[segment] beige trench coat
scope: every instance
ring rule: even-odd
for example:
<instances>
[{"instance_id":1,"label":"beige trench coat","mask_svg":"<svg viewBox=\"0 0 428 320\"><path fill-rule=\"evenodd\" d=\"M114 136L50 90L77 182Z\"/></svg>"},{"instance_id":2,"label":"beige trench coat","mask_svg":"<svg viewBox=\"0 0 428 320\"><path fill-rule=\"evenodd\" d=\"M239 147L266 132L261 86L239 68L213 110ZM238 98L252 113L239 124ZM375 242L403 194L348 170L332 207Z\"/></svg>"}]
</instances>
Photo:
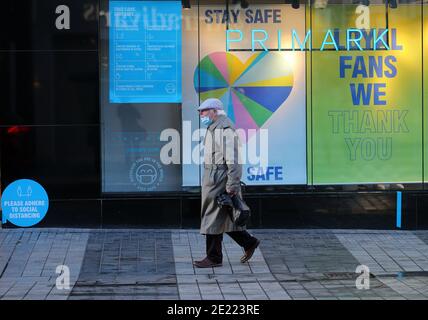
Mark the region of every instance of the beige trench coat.
<instances>
[{"instance_id":1,"label":"beige trench coat","mask_svg":"<svg viewBox=\"0 0 428 320\"><path fill-rule=\"evenodd\" d=\"M246 227L238 227L234 225L228 213L224 210L219 208L216 202L216 196L226 190L226 187L237 192L242 196L240 184L242 172L242 164L238 161L240 145L239 139L233 124L229 118L224 115L220 115L215 122L208 127L204 142L204 164L202 184L201 207L201 223L200 234L219 234L232 231L246 230Z\"/></svg>"}]
</instances>

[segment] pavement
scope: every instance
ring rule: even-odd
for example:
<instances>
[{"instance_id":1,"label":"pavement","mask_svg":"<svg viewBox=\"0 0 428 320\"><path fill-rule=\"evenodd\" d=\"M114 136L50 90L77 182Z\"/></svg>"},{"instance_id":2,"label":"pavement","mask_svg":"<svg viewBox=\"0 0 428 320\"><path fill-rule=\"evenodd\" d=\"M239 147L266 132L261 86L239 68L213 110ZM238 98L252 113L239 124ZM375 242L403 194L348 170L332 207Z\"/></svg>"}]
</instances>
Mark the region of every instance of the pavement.
<instances>
[{"instance_id":1,"label":"pavement","mask_svg":"<svg viewBox=\"0 0 428 320\"><path fill-rule=\"evenodd\" d=\"M292 300L296 299L337 300L373 299L377 300L408 299L428 299L428 231L316 230L249 230L262 241L250 262L243 264L239 260L243 253L242 249L227 236L224 237L223 248L224 259L222 267L205 269L194 268L191 261L205 257L205 239L197 230L135 229L118 230L82 229L30 229L0 229L0 300L82 300L135 300L139 299L150 300ZM356 272L359 267L370 272L365 275Z\"/></svg>"}]
</instances>

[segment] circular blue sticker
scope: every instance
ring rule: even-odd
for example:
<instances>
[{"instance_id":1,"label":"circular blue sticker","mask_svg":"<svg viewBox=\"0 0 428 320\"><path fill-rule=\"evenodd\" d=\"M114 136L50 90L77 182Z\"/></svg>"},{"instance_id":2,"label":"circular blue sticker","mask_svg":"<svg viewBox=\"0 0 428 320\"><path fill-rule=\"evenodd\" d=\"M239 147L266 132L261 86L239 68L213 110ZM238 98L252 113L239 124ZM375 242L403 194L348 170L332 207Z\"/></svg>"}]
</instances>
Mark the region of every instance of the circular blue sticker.
<instances>
[{"instance_id":1,"label":"circular blue sticker","mask_svg":"<svg viewBox=\"0 0 428 320\"><path fill-rule=\"evenodd\" d=\"M21 179L15 181L7 186L7 187L2 195L1 206L3 211L2 216L2 223L4 224L8 221L17 226L24 227L28 227L33 226L40 222L45 216L48 210L49 202L48 196L44 188L38 183L32 180L26 179Z\"/></svg>"}]
</instances>

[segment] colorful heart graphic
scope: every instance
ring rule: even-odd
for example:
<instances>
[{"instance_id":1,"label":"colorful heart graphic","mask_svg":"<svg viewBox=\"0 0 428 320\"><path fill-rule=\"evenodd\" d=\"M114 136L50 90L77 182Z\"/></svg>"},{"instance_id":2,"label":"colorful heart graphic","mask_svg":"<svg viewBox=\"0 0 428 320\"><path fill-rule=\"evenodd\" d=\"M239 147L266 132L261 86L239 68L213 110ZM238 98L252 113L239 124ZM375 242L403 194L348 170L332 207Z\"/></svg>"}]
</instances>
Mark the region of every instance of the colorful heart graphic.
<instances>
[{"instance_id":1,"label":"colorful heart graphic","mask_svg":"<svg viewBox=\"0 0 428 320\"><path fill-rule=\"evenodd\" d=\"M215 52L204 57L197 66L194 75L194 86L202 101L208 98L217 98L222 100L228 115L235 124L236 128L249 129L258 129L265 123L290 95L293 85L293 76L292 69L281 53L264 51L253 55L244 63L232 53L226 52ZM246 140L250 139L247 132Z\"/></svg>"}]
</instances>

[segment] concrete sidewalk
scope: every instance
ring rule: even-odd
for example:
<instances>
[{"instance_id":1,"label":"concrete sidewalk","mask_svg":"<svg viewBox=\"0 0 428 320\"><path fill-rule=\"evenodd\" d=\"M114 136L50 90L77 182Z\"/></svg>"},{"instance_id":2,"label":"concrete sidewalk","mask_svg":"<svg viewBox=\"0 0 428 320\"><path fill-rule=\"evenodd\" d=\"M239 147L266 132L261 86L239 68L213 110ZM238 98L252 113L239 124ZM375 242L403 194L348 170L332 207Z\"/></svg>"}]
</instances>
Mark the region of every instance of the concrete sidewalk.
<instances>
[{"instance_id":1,"label":"concrete sidewalk","mask_svg":"<svg viewBox=\"0 0 428 320\"><path fill-rule=\"evenodd\" d=\"M122 230L54 229L34 229L0 229L0 299L211 299L428 299L428 231L311 230L255 230L251 232L263 241L250 262L243 264L239 262L243 250L225 235L223 267L211 269L198 269L193 267L192 260L204 258L205 238L195 230ZM368 266L371 274L369 289L357 289L356 284L356 268L360 265ZM58 265L66 265L70 273L70 289L57 289Z\"/></svg>"}]
</instances>

